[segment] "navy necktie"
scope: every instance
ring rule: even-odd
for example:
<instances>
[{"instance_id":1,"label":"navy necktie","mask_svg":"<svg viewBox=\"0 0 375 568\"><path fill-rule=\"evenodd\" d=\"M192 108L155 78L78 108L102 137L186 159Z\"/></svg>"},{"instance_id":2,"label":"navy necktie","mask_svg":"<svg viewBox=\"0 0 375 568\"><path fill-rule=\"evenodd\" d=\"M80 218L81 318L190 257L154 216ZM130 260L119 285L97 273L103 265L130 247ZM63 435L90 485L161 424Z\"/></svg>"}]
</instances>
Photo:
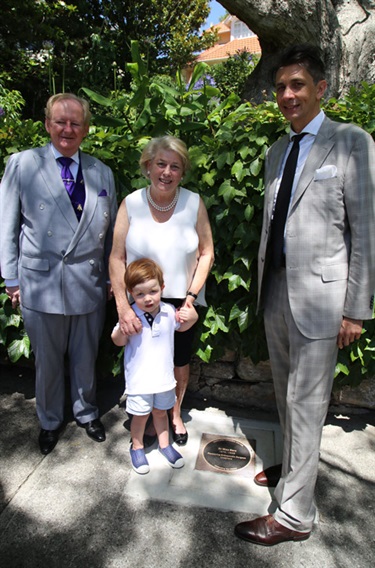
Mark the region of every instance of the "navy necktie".
<instances>
[{"instance_id":1,"label":"navy necktie","mask_svg":"<svg viewBox=\"0 0 375 568\"><path fill-rule=\"evenodd\" d=\"M274 268L278 268L285 266L284 245L284 238L285 226L290 202L291 194L299 152L299 142L306 133L293 136L293 145L286 161L282 178L276 201L271 230L270 247L271 261Z\"/></svg>"},{"instance_id":2,"label":"navy necktie","mask_svg":"<svg viewBox=\"0 0 375 568\"><path fill-rule=\"evenodd\" d=\"M61 170L61 174L62 180L69 195L71 196L74 188L74 178L71 171L69 167L73 161L72 158L66 157L59 157L58 160L62 166Z\"/></svg>"}]
</instances>

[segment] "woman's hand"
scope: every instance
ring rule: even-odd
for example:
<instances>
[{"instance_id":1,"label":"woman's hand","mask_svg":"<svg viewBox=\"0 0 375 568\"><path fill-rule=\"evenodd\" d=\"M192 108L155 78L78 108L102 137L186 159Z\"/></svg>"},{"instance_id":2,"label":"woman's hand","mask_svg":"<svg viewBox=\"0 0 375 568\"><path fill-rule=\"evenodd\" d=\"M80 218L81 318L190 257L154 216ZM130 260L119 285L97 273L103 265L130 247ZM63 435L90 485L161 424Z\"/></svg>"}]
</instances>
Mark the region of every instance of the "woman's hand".
<instances>
[{"instance_id":1,"label":"woman's hand","mask_svg":"<svg viewBox=\"0 0 375 568\"><path fill-rule=\"evenodd\" d=\"M140 320L135 313L133 309L131 307L123 309L119 316L119 321L121 330L123 334L128 335L132 335L136 334L140 332L142 328L142 324Z\"/></svg>"}]
</instances>

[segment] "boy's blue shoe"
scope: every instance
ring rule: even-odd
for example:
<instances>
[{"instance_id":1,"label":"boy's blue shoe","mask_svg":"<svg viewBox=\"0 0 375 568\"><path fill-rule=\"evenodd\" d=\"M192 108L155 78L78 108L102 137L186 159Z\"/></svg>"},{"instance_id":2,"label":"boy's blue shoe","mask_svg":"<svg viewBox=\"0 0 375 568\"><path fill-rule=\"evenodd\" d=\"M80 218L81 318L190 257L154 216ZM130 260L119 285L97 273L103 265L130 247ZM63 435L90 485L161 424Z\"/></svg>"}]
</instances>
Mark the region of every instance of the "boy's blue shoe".
<instances>
[{"instance_id":1,"label":"boy's blue shoe","mask_svg":"<svg viewBox=\"0 0 375 568\"><path fill-rule=\"evenodd\" d=\"M130 450L130 454L131 458L132 466L135 471L140 474L147 474L150 470L149 464L145 454L144 449L133 450L131 446Z\"/></svg>"},{"instance_id":2,"label":"boy's blue shoe","mask_svg":"<svg viewBox=\"0 0 375 568\"><path fill-rule=\"evenodd\" d=\"M184 465L184 460L181 454L175 450L173 446L169 445L165 448L159 448L160 453L166 458L169 464L172 468L177 468L175 469L182 468Z\"/></svg>"}]
</instances>

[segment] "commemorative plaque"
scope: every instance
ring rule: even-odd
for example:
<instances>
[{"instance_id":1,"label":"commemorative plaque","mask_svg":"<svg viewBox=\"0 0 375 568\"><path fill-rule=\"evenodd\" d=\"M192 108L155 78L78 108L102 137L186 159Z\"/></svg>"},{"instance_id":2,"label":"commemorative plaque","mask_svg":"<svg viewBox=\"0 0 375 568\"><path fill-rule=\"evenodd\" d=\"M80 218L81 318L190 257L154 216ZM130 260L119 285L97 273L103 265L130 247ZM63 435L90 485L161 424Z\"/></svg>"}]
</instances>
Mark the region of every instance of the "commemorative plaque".
<instances>
[{"instance_id":1,"label":"commemorative plaque","mask_svg":"<svg viewBox=\"0 0 375 568\"><path fill-rule=\"evenodd\" d=\"M233 474L248 477L253 477L255 468L255 440L250 441L244 437L235 437L206 434L202 434L201 442L196 464L195 469L200 470L226 474Z\"/></svg>"}]
</instances>

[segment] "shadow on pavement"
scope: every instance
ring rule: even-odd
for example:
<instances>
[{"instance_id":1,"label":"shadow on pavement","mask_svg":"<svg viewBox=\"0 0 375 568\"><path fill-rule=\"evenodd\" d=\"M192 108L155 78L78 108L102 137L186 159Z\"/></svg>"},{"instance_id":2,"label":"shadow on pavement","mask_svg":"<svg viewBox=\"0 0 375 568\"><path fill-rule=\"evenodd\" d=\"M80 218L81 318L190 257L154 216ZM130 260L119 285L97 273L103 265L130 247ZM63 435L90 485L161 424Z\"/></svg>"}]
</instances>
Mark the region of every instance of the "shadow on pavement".
<instances>
[{"instance_id":1,"label":"shadow on pavement","mask_svg":"<svg viewBox=\"0 0 375 568\"><path fill-rule=\"evenodd\" d=\"M120 378L98 383L98 401L108 436L105 444L96 444L70 419L58 444L50 455L43 457L37 447L38 424L35 412L33 370L24 370L11 377L5 367L0 367L0 565L9 568L64 568L80 566L94 568L129 568L137 565L143 568L208 568L222 566L234 568L372 568L374 561L374 545L375 433L373 412L349 416L329 415L324 429L316 497L320 513L320 523L309 540L299 543L288 543L268 548L249 544L234 537L233 530L236 523L249 519L251 515L167 503L162 501L139 501L126 490L129 475L135 475L130 468L128 451L129 433L124 427L124 410L118 405L124 386ZM260 414L238 409L227 409L228 416L243 415L261 420ZM197 401L190 399L187 404L193 406Z\"/></svg>"}]
</instances>

